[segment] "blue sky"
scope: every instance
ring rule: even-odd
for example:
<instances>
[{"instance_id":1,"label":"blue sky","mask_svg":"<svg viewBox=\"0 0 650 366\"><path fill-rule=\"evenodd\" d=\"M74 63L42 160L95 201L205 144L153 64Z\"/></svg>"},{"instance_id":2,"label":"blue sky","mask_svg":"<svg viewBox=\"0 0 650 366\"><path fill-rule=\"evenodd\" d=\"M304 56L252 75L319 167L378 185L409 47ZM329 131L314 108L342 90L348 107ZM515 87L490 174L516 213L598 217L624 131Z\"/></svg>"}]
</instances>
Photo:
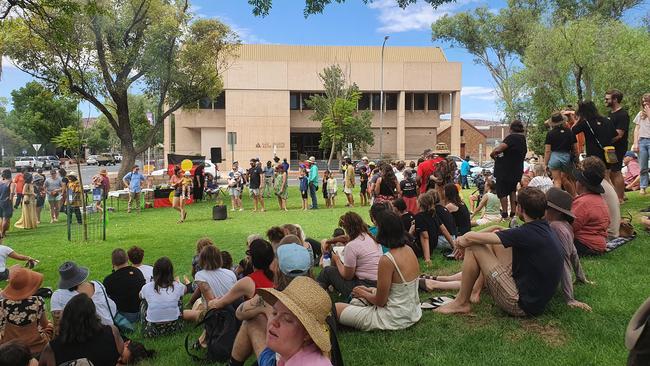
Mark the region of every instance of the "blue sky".
<instances>
[{"instance_id":1,"label":"blue sky","mask_svg":"<svg viewBox=\"0 0 650 366\"><path fill-rule=\"evenodd\" d=\"M328 6L323 14L312 15L305 19L303 15L304 2L300 0L274 1L270 15L264 18L253 16L247 1L239 0L193 0L192 10L200 17L216 17L228 24L237 32L244 43L304 44L325 45L375 45L380 46L384 35L391 35L387 46L441 46L446 54L448 60L463 63L461 113L464 118L499 119L501 114L496 103L492 80L485 68L474 63L471 56L463 50L451 48L445 44L431 42L430 24L446 14L450 15L481 6L497 9L504 6L504 1L462 0L440 6L436 10L422 0L404 10L397 7L394 0L377 0L366 5L360 0L348 0L342 4L335 4ZM11 63L3 62L4 71L0 86L0 97L10 98L10 91L20 87L30 80L29 76L12 67ZM90 113L87 105L81 107L84 115ZM631 18L631 22L635 23L640 12ZM90 114L98 114L92 108Z\"/></svg>"}]
</instances>

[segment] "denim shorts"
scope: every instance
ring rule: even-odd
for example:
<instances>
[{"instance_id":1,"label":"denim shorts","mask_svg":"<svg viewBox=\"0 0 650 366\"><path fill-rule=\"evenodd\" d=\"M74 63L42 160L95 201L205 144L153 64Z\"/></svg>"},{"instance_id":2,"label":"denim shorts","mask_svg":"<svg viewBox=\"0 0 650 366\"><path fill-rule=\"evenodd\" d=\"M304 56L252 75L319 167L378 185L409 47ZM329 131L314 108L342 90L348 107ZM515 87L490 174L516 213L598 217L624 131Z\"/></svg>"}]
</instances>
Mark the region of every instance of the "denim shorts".
<instances>
[{"instance_id":1,"label":"denim shorts","mask_svg":"<svg viewBox=\"0 0 650 366\"><path fill-rule=\"evenodd\" d=\"M568 171L570 167L571 161L571 157L570 153L566 152L551 152L550 158L548 163L548 167L553 170L557 170Z\"/></svg>"}]
</instances>

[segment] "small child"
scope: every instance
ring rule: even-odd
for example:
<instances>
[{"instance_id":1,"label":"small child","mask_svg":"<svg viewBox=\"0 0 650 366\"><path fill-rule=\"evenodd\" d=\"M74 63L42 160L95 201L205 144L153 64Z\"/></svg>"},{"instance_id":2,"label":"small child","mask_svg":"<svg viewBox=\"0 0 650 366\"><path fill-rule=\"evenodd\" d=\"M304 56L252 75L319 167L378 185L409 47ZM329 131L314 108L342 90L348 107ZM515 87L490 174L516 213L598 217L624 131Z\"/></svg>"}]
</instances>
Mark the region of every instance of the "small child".
<instances>
[{"instance_id":1,"label":"small child","mask_svg":"<svg viewBox=\"0 0 650 366\"><path fill-rule=\"evenodd\" d=\"M329 170L325 172L328 173L327 186L327 193L328 197L327 204L328 202L328 207L333 208L335 208L335 199L337 192L337 181L333 174L332 174Z\"/></svg>"},{"instance_id":2,"label":"small child","mask_svg":"<svg viewBox=\"0 0 650 366\"><path fill-rule=\"evenodd\" d=\"M308 183L307 173L305 169L305 168L301 168L300 170L299 181L299 188L301 193L302 201L302 209L307 211Z\"/></svg>"},{"instance_id":3,"label":"small child","mask_svg":"<svg viewBox=\"0 0 650 366\"><path fill-rule=\"evenodd\" d=\"M477 215L485 208L485 210L479 220L472 221L472 226L477 226L500 221L501 219L501 202L494 192L495 188L495 184L491 179L485 182L485 192L481 200L472 215L472 220Z\"/></svg>"},{"instance_id":4,"label":"small child","mask_svg":"<svg viewBox=\"0 0 650 366\"><path fill-rule=\"evenodd\" d=\"M185 171L184 176L181 181L182 189L182 193L181 197L187 200L191 199L190 198L190 192L192 188L192 179L190 171Z\"/></svg>"},{"instance_id":5,"label":"small child","mask_svg":"<svg viewBox=\"0 0 650 366\"><path fill-rule=\"evenodd\" d=\"M331 174L330 170L325 170L323 174L322 183L322 191L323 199L325 200L327 209L328 208L330 208L330 199L329 199L327 186L328 180Z\"/></svg>"},{"instance_id":6,"label":"small child","mask_svg":"<svg viewBox=\"0 0 650 366\"><path fill-rule=\"evenodd\" d=\"M553 182L546 172L546 170L543 164L535 164L533 171L535 176L531 179L527 186L537 188L545 193L553 186Z\"/></svg>"},{"instance_id":7,"label":"small child","mask_svg":"<svg viewBox=\"0 0 650 366\"><path fill-rule=\"evenodd\" d=\"M228 188L231 199L232 206L231 211L236 211L234 210L239 209L239 211L243 211L243 208L241 198L241 194L244 183L240 172L236 172L228 179Z\"/></svg>"},{"instance_id":8,"label":"small child","mask_svg":"<svg viewBox=\"0 0 650 366\"><path fill-rule=\"evenodd\" d=\"M414 215L419 212L417 201L417 185L413 176L413 171L410 169L406 169L404 172L404 180L400 182L400 188L402 192L402 199L406 206L406 210L410 213Z\"/></svg>"},{"instance_id":9,"label":"small child","mask_svg":"<svg viewBox=\"0 0 650 366\"><path fill-rule=\"evenodd\" d=\"M360 167L360 201L362 206L364 206L368 205L368 194L367 190L368 182L368 175L367 170L369 169L365 166Z\"/></svg>"}]
</instances>

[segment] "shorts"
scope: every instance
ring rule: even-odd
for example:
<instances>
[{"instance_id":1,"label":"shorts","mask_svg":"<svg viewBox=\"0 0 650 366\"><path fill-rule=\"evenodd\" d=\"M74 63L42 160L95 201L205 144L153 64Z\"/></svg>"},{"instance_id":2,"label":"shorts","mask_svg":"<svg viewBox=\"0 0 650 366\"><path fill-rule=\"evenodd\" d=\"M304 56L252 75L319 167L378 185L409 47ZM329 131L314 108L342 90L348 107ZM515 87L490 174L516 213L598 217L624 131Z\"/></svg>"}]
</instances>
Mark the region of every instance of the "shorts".
<instances>
[{"instance_id":1,"label":"shorts","mask_svg":"<svg viewBox=\"0 0 650 366\"><path fill-rule=\"evenodd\" d=\"M255 189L253 188L249 188L250 194L252 196L260 196L260 190L259 188Z\"/></svg>"},{"instance_id":2,"label":"shorts","mask_svg":"<svg viewBox=\"0 0 650 366\"><path fill-rule=\"evenodd\" d=\"M501 198L509 196L512 193L516 192L517 186L521 180L523 172L518 173L520 174L506 176L502 177L498 177L496 180L496 191L497 197L501 199Z\"/></svg>"},{"instance_id":3,"label":"shorts","mask_svg":"<svg viewBox=\"0 0 650 366\"><path fill-rule=\"evenodd\" d=\"M301 195L302 199L307 199L308 197L308 195L307 191L301 191Z\"/></svg>"},{"instance_id":4,"label":"shorts","mask_svg":"<svg viewBox=\"0 0 650 366\"><path fill-rule=\"evenodd\" d=\"M346 187L345 186L343 191L346 195L348 194L352 194L352 188Z\"/></svg>"},{"instance_id":5,"label":"shorts","mask_svg":"<svg viewBox=\"0 0 650 366\"><path fill-rule=\"evenodd\" d=\"M495 215L487 214L481 218L476 220L477 225L481 226L482 225L483 225L500 221L502 218L500 214Z\"/></svg>"},{"instance_id":6,"label":"shorts","mask_svg":"<svg viewBox=\"0 0 650 366\"><path fill-rule=\"evenodd\" d=\"M520 317L528 316L520 307L518 303L519 299L519 293L512 275L512 266L499 264L492 268L486 276L487 281L487 286L496 304L507 313L513 316Z\"/></svg>"},{"instance_id":7,"label":"shorts","mask_svg":"<svg viewBox=\"0 0 650 366\"><path fill-rule=\"evenodd\" d=\"M48 202L56 201L60 201L62 199L62 195L60 194L53 196L49 194L46 195Z\"/></svg>"},{"instance_id":8,"label":"shorts","mask_svg":"<svg viewBox=\"0 0 650 366\"><path fill-rule=\"evenodd\" d=\"M444 235L439 235L438 238L437 244L437 248L442 249L453 250L453 245L447 241L447 240ZM452 239L454 240L457 238L456 237L452 235Z\"/></svg>"},{"instance_id":9,"label":"shorts","mask_svg":"<svg viewBox=\"0 0 650 366\"><path fill-rule=\"evenodd\" d=\"M42 208L44 206L45 200L45 198L46 197L38 195L36 199L36 207L38 208Z\"/></svg>"},{"instance_id":10,"label":"shorts","mask_svg":"<svg viewBox=\"0 0 650 366\"><path fill-rule=\"evenodd\" d=\"M334 198L334 196L335 198L337 193L335 192L328 192L327 194L327 198L330 199Z\"/></svg>"},{"instance_id":11,"label":"shorts","mask_svg":"<svg viewBox=\"0 0 650 366\"><path fill-rule=\"evenodd\" d=\"M0 273L0 281L4 281L8 280L9 276L9 269L7 268L5 268L5 270L1 272Z\"/></svg>"},{"instance_id":12,"label":"shorts","mask_svg":"<svg viewBox=\"0 0 650 366\"><path fill-rule=\"evenodd\" d=\"M7 201L0 203L0 218L6 219L10 219L12 217L13 213L13 207L10 201L7 200Z\"/></svg>"},{"instance_id":13,"label":"shorts","mask_svg":"<svg viewBox=\"0 0 650 366\"><path fill-rule=\"evenodd\" d=\"M552 170L560 170L565 172L569 172L571 167L571 157L570 153L566 152L551 152L550 158L548 164L548 168Z\"/></svg>"},{"instance_id":14,"label":"shorts","mask_svg":"<svg viewBox=\"0 0 650 366\"><path fill-rule=\"evenodd\" d=\"M230 187L228 190L230 196L237 198L241 195L241 189L239 188L234 187Z\"/></svg>"}]
</instances>

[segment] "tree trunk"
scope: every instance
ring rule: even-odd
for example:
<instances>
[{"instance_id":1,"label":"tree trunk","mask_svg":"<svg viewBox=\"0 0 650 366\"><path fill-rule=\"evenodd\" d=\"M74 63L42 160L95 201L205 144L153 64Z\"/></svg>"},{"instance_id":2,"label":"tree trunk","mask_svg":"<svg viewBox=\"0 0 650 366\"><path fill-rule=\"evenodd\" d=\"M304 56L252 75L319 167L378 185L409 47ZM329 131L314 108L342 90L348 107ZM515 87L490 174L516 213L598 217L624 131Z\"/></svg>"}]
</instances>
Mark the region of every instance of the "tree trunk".
<instances>
[{"instance_id":1,"label":"tree trunk","mask_svg":"<svg viewBox=\"0 0 650 366\"><path fill-rule=\"evenodd\" d=\"M78 179L79 179L79 184L81 188L81 206L83 229L83 239L86 243L88 240L88 225L87 221L86 202L86 195L84 189L82 176L81 172L80 157L80 153L76 159Z\"/></svg>"},{"instance_id":2,"label":"tree trunk","mask_svg":"<svg viewBox=\"0 0 650 366\"><path fill-rule=\"evenodd\" d=\"M136 154L130 120L127 99L126 94L122 102L117 104L117 110L119 129L117 132L120 142L120 146L123 159L118 173L118 182L121 182L121 180L127 173L131 171L136 159Z\"/></svg>"},{"instance_id":3,"label":"tree trunk","mask_svg":"<svg viewBox=\"0 0 650 366\"><path fill-rule=\"evenodd\" d=\"M582 102L584 100L583 96L582 81L582 68L581 66L577 66L577 68L574 73L575 77L576 89L578 100L578 102Z\"/></svg>"},{"instance_id":4,"label":"tree trunk","mask_svg":"<svg viewBox=\"0 0 650 366\"><path fill-rule=\"evenodd\" d=\"M331 160L332 162L335 152L335 139L334 141L333 139L332 144L329 157L327 164L327 169L330 170Z\"/></svg>"}]
</instances>

